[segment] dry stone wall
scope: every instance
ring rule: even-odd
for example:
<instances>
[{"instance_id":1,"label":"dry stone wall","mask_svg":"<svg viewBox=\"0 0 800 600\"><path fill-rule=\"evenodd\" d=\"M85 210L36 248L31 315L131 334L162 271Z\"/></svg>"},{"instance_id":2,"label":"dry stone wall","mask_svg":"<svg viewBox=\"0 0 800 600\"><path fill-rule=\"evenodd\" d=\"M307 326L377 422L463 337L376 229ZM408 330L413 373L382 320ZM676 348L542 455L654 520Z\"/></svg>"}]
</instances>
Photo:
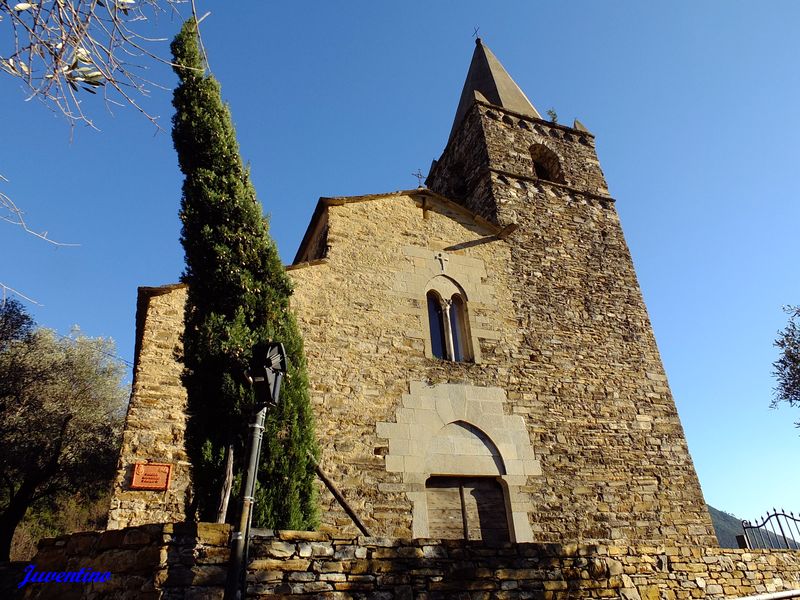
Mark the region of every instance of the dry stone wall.
<instances>
[{"instance_id":1,"label":"dry stone wall","mask_svg":"<svg viewBox=\"0 0 800 600\"><path fill-rule=\"evenodd\" d=\"M73 582L28 583L20 590L25 600L65 599L72 600L156 600L222 598L229 556L229 526L204 523L165 523L139 526L101 532L86 532L41 540L37 554L31 562L36 568L36 572L77 572L81 570L111 574L107 581L87 583Z\"/></svg>"},{"instance_id":2,"label":"dry stone wall","mask_svg":"<svg viewBox=\"0 0 800 600\"><path fill-rule=\"evenodd\" d=\"M336 599L363 598L394 600L452 598L496 598L550 600L572 600L576 598L621 598L625 600L713 600L800 588L800 551L759 551L700 548L601 546L570 544L501 544L492 546L455 540L399 539L357 536L333 537L320 533L283 531L262 533L253 539L248 570L248 598L264 600L287 596ZM168 524L144 526L114 531L75 534L42 541L33 563L40 571L110 571L111 577L106 583L31 583L22 590L25 600L63 599L120 600L222 600L227 569L229 529L223 524Z\"/></svg>"},{"instance_id":3,"label":"dry stone wall","mask_svg":"<svg viewBox=\"0 0 800 600\"><path fill-rule=\"evenodd\" d=\"M248 597L265 599L288 595L312 595L329 598L433 599L438 598L531 598L539 600L571 600L575 598L622 598L626 600L675 600L729 598L787 590L800 590L800 551L750 551L693 548L597 546L573 544L505 544L492 546L459 540L401 539L360 537L327 539L318 535L299 532L279 532L276 537L256 539L253 549L254 559L248 570Z\"/></svg>"}]
</instances>

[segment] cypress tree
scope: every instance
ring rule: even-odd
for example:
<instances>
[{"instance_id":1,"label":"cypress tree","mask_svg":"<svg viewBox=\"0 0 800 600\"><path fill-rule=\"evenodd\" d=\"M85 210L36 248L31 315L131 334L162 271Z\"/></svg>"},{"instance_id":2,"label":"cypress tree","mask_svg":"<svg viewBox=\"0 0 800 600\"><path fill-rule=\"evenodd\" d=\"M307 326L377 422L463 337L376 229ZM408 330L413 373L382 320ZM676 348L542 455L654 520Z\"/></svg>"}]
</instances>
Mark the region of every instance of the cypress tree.
<instances>
[{"instance_id":1,"label":"cypress tree","mask_svg":"<svg viewBox=\"0 0 800 600\"><path fill-rule=\"evenodd\" d=\"M194 498L190 509L199 520L215 521L226 476L226 450L231 448L235 470L241 473L248 432L255 404L251 389L241 380L255 344L271 340L284 343L290 368L282 386L280 407L269 410L262 448L254 520L256 527L312 529L317 525L313 462L307 454L318 455L310 406L308 379L301 337L288 303L293 288L282 264L240 154L228 107L222 101L219 83L205 72L198 47L196 21L189 19L171 44L179 84L174 93L173 142L184 178L180 214L186 266L181 280L188 285L184 338L185 383L190 401L187 445L193 467ZM234 511L228 511L228 521L234 520Z\"/></svg>"}]
</instances>

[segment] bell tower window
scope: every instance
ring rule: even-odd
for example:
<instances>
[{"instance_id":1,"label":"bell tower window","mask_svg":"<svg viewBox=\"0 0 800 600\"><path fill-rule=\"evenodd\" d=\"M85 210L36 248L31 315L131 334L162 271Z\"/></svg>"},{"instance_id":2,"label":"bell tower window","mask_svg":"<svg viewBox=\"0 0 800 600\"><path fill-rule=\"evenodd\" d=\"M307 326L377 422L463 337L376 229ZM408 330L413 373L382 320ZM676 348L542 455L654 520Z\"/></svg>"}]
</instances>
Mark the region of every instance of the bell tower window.
<instances>
[{"instance_id":1,"label":"bell tower window","mask_svg":"<svg viewBox=\"0 0 800 600\"><path fill-rule=\"evenodd\" d=\"M550 149L542 144L534 144L530 149L531 159L532 159L534 175L541 180L564 184L565 182L558 156Z\"/></svg>"}]
</instances>

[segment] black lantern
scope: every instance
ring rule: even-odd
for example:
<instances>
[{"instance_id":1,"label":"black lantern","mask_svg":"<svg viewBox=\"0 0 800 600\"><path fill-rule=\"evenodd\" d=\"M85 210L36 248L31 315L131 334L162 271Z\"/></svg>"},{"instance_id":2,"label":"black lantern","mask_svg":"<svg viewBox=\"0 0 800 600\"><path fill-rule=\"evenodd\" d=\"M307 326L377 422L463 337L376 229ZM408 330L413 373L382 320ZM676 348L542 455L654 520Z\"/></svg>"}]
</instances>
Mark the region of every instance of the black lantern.
<instances>
[{"instance_id":1,"label":"black lantern","mask_svg":"<svg viewBox=\"0 0 800 600\"><path fill-rule=\"evenodd\" d=\"M253 355L249 366L244 375L253 388L258 406L277 406L279 401L280 387L282 376L287 372L287 364L285 350L282 343L269 342L256 345L253 349Z\"/></svg>"},{"instance_id":2,"label":"black lantern","mask_svg":"<svg viewBox=\"0 0 800 600\"><path fill-rule=\"evenodd\" d=\"M246 568L257 473L267 409L278 406L280 399L280 390L282 379L287 371L287 361L283 343L269 342L256 345L253 349L253 353L249 368L244 373L245 378L252 387L256 398L256 412L254 421L250 426L251 431L245 482L242 488L242 507L238 530L232 534L228 580L225 592L225 600L238 600L244 598L246 591Z\"/></svg>"}]
</instances>

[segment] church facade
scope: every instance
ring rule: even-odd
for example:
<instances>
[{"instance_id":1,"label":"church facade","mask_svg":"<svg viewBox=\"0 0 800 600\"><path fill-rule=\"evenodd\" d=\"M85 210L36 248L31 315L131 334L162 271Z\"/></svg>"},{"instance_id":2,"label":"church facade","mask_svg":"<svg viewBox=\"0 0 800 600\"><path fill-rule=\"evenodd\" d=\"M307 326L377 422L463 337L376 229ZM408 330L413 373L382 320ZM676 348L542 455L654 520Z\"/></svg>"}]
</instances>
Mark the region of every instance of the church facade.
<instances>
[{"instance_id":1,"label":"church facade","mask_svg":"<svg viewBox=\"0 0 800 600\"><path fill-rule=\"evenodd\" d=\"M419 189L355 197L320 199L290 270L295 286L293 305L304 337L323 468L371 531L384 537L717 546L713 530L666 377L620 223L596 154L594 136L578 122L569 127L544 120L486 46L478 39L448 144ZM133 390L109 520L109 528L183 519L190 484L183 442L186 399L180 380L180 339L185 291L182 287L140 288ZM167 491L131 490L133 464L148 461L173 464L173 475ZM353 524L329 493L321 492L324 531L355 532Z\"/></svg>"}]
</instances>

